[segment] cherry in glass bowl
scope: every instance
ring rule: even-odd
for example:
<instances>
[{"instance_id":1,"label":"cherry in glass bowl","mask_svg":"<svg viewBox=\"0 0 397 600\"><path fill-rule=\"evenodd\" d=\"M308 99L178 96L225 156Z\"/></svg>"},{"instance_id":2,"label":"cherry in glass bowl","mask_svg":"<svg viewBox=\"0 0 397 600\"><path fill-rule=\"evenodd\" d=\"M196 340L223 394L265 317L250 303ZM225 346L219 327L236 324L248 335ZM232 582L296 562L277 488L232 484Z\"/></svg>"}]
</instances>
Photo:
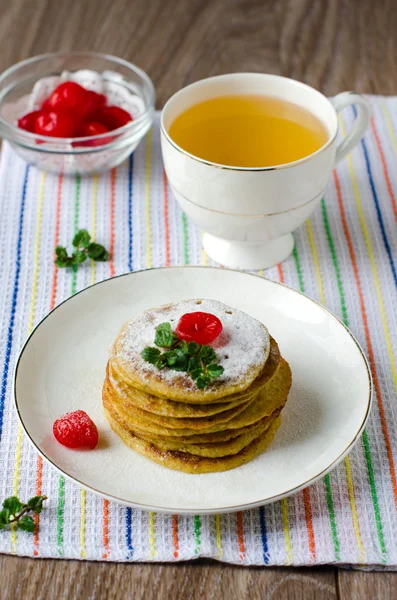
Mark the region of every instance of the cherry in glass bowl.
<instances>
[{"instance_id":1,"label":"cherry in glass bowl","mask_svg":"<svg viewBox=\"0 0 397 600\"><path fill-rule=\"evenodd\" d=\"M58 52L35 57L18 63L4 72L0 77L0 134L24 160L42 170L56 173L85 175L104 172L120 164L133 152L152 125L155 107L155 93L153 85L146 73L131 63L113 56L94 52ZM52 137L32 133L18 127L17 120L30 111L29 103L35 84L45 78L57 77L66 71L72 74L83 70L99 74L104 82L117 88L123 93L128 92L138 99L141 109L134 119L123 126L110 132L78 138L68 138Z\"/></svg>"}]
</instances>

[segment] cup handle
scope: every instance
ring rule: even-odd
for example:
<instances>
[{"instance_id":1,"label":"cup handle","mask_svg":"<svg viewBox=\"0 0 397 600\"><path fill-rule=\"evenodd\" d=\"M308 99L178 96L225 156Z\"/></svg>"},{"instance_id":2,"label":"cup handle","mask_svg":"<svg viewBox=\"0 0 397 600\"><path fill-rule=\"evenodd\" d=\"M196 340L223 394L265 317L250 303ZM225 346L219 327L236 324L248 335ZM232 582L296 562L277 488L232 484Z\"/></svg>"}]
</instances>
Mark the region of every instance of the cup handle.
<instances>
[{"instance_id":1,"label":"cup handle","mask_svg":"<svg viewBox=\"0 0 397 600\"><path fill-rule=\"evenodd\" d=\"M352 92L343 92L331 99L331 101L337 114L338 113L348 106L356 105L357 109L357 115L352 129L344 139L338 144L336 151L335 163L337 163L347 155L360 140L363 136L369 124L371 112L369 104L365 98L359 94Z\"/></svg>"}]
</instances>

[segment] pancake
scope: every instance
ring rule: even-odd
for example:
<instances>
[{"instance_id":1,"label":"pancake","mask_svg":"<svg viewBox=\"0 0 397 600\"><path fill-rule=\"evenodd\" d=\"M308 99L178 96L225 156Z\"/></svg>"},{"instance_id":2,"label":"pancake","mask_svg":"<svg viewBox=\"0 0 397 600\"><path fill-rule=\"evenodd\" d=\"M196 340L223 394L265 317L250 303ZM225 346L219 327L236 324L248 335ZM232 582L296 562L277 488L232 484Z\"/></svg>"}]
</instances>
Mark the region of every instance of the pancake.
<instances>
[{"instance_id":1,"label":"pancake","mask_svg":"<svg viewBox=\"0 0 397 600\"><path fill-rule=\"evenodd\" d=\"M281 418L279 417L271 424L269 428L236 454L222 457L204 457L182 452L167 450L162 450L152 443L138 437L131 431L125 430L120 424L118 420L105 410L106 416L112 428L122 440L127 445L144 456L166 467L176 470L191 474L198 474L224 471L229 470L242 465L250 461L267 448L274 438L276 432L281 423Z\"/></svg>"},{"instance_id":2,"label":"pancake","mask_svg":"<svg viewBox=\"0 0 397 600\"><path fill-rule=\"evenodd\" d=\"M118 380L114 368L108 363L106 371L106 375L111 386L119 398L123 398L127 402L136 407L153 414L169 417L182 418L207 417L221 412L226 411L251 400L257 395L258 391L244 392L242 396L232 401L207 404L190 404L168 400L148 394Z\"/></svg>"},{"instance_id":3,"label":"pancake","mask_svg":"<svg viewBox=\"0 0 397 600\"><path fill-rule=\"evenodd\" d=\"M254 458L270 444L280 424L280 414L286 403L292 380L289 364L282 358L277 344L263 324L242 312L214 300L188 300L149 310L126 323L111 347L102 394L104 410L111 427L126 445L163 466L189 473L204 473L225 471L242 465ZM216 354L214 361L224 369L202 390L186 371L179 371L167 366L161 369L142 358L141 353L148 346L153 348L157 326L168 322L174 332L182 315L198 311L210 312L221 320L223 328L221 334L210 344ZM169 337L169 345L173 350L179 343L176 338ZM186 358L182 368L187 366Z\"/></svg>"},{"instance_id":4,"label":"pancake","mask_svg":"<svg viewBox=\"0 0 397 600\"><path fill-rule=\"evenodd\" d=\"M192 444L179 441L159 440L153 440L146 436L141 436L135 431L134 433L140 438L152 443L163 451L173 450L205 457L220 457L232 455L237 453L252 442L256 438L269 428L276 418L278 418L281 411L277 410L269 417L262 420L249 432L243 433L227 441L223 441L204 443L205 442Z\"/></svg>"},{"instance_id":5,"label":"pancake","mask_svg":"<svg viewBox=\"0 0 397 600\"><path fill-rule=\"evenodd\" d=\"M153 435L135 428L135 431L139 437L151 441L156 444L159 442L175 442L181 445L202 444L207 444L230 441L231 440L242 435L249 435L253 434L253 437L257 437L267 426L270 421L281 412L281 408L268 417L265 417L259 421L243 428L239 429L221 431L216 433L186 436L165 436Z\"/></svg>"},{"instance_id":6,"label":"pancake","mask_svg":"<svg viewBox=\"0 0 397 600\"><path fill-rule=\"evenodd\" d=\"M203 421L202 426L196 422L195 427L183 428L175 427L175 420L164 420L161 425L150 419L144 418L126 410L112 394L106 381L103 388L103 400L113 405L115 410L127 424L129 429L164 436L188 436L196 433L205 434L216 433L220 431L232 429L239 429L252 424L272 414L275 410L283 407L286 401L291 384L291 373L288 363L282 358L280 365L275 375L262 389L257 398L250 403L245 409L227 421L218 421L208 425L208 419L192 419L193 422ZM218 415L214 415L212 420Z\"/></svg>"},{"instance_id":7,"label":"pancake","mask_svg":"<svg viewBox=\"0 0 397 600\"><path fill-rule=\"evenodd\" d=\"M204 404L209 407L213 402L216 403L242 402L250 398L253 394L257 394L262 387L275 375L281 361L281 354L277 342L270 336L270 342L268 358L263 368L257 377L249 387L242 392L238 392L222 397L217 398L216 402L210 401L205 397L198 397L175 401L160 395L149 394L143 390L138 390L143 396L151 401L157 402L160 400L167 402L171 402L174 406L178 404L180 405L187 404L191 407L195 405ZM113 377L119 382L126 384L135 391L137 389L123 379L123 375L118 366L111 357L109 361L109 367ZM192 412L190 416L194 416ZM164 404L164 407L168 405Z\"/></svg>"},{"instance_id":8,"label":"pancake","mask_svg":"<svg viewBox=\"0 0 397 600\"><path fill-rule=\"evenodd\" d=\"M237 433L233 438L223 441L205 441L205 435L203 441L193 444L185 442L179 438L170 440L170 438L162 439L142 433L136 429L131 430L129 425L115 407L105 399L104 404L105 411L114 419L117 421L124 431L129 432L144 440L152 443L162 450L170 450L184 452L201 456L215 457L225 456L237 453L265 431L280 414L281 408L273 412L270 416L263 419L252 426L238 430L233 430ZM210 438L215 434L208 434L206 438Z\"/></svg>"},{"instance_id":9,"label":"pancake","mask_svg":"<svg viewBox=\"0 0 397 600\"><path fill-rule=\"evenodd\" d=\"M251 401L243 402L232 408L212 415L192 418L178 418L159 415L138 408L123 396L119 395L111 384L107 377L104 385L107 386L107 393L116 400L119 404L128 414L130 418L134 419L137 423L149 421L154 424L162 427L180 429L202 429L211 426L216 423L221 422L227 422L244 410L255 398Z\"/></svg>"},{"instance_id":10,"label":"pancake","mask_svg":"<svg viewBox=\"0 0 397 600\"><path fill-rule=\"evenodd\" d=\"M139 437L155 444L165 442L173 442L182 445L223 442L233 439L241 435L252 434L256 437L264 430L273 416L277 416L281 411L281 408L270 415L253 424L240 429L224 430L216 433L202 434L195 434L187 436L165 436L153 434L142 430L135 426L133 431ZM115 403L110 401L105 394L103 397L103 405L107 412L118 418L122 423L125 429L130 430L130 424L125 421L125 415L118 411Z\"/></svg>"},{"instance_id":11,"label":"pancake","mask_svg":"<svg viewBox=\"0 0 397 600\"><path fill-rule=\"evenodd\" d=\"M125 324L112 346L110 361L123 381L142 391L171 400L190 403L209 403L225 397L240 393L249 388L263 370L270 351L270 338L266 327L256 319L240 311L217 301L204 299L183 301L148 310ZM204 389L199 389L187 373L175 371L167 368L162 370L141 358L141 353L146 346L153 346L155 329L160 323L169 322L174 329L182 315L197 310L214 314L222 321L223 331L211 345L214 349L224 370L223 374L212 382Z\"/></svg>"}]
</instances>

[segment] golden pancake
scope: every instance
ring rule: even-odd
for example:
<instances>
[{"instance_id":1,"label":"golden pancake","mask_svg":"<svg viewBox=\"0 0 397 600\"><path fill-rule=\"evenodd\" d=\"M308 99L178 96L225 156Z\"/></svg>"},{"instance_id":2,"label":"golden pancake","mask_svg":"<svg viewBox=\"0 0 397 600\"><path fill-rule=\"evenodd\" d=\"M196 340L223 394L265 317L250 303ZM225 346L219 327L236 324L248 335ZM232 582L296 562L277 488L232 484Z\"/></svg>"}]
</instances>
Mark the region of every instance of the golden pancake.
<instances>
[{"instance_id":1,"label":"golden pancake","mask_svg":"<svg viewBox=\"0 0 397 600\"><path fill-rule=\"evenodd\" d=\"M270 345L268 357L265 366L250 386L242 392L239 392L225 396L224 398L220 397L216 399L216 403L243 401L255 394L273 377L281 361L281 356L277 342L270 336ZM160 395L149 394L143 390L139 390L144 396L150 399L163 400L167 402L173 402L173 404L192 403L189 405L203 404L210 405L213 401L205 397L200 397L197 395L195 399L182 399L175 401ZM132 389L137 390L127 380L123 379L123 374L119 369L117 362L110 358L109 363L109 367L115 379L119 382L127 383Z\"/></svg>"},{"instance_id":2,"label":"golden pancake","mask_svg":"<svg viewBox=\"0 0 397 600\"><path fill-rule=\"evenodd\" d=\"M164 440L154 436L143 434L137 429L131 430L128 424L120 413L115 410L115 406L104 399L103 403L105 410L111 417L117 421L124 431L133 433L138 437L153 444L163 450L170 450L184 452L201 456L216 457L225 456L237 453L265 431L280 414L281 408L273 412L271 416L265 418L253 425L239 430L234 430L235 435L231 440L213 442L207 441L193 444L184 442L179 438L172 440L168 438ZM213 434L207 434L208 439L215 435Z\"/></svg>"},{"instance_id":3,"label":"golden pancake","mask_svg":"<svg viewBox=\"0 0 397 600\"><path fill-rule=\"evenodd\" d=\"M253 437L257 437L261 432L265 430L270 421L281 413L281 406L280 409L276 410L273 414L253 424L240 429L228 430L208 434L185 436L160 436L141 431L135 428L135 433L140 437L156 444L159 442L169 442L186 445L195 444L207 444L230 441L231 440L242 435L253 435ZM114 410L108 403L107 408ZM106 406L104 400L104 406Z\"/></svg>"},{"instance_id":4,"label":"golden pancake","mask_svg":"<svg viewBox=\"0 0 397 600\"><path fill-rule=\"evenodd\" d=\"M191 428L200 430L219 422L226 422L230 420L248 407L250 401L241 403L233 408L207 416L191 418L179 418L163 416L148 412L138 408L122 395L118 394L107 377L104 385L107 386L107 392L128 414L130 418L135 420L137 423L149 421L154 424L163 427L181 429Z\"/></svg>"},{"instance_id":5,"label":"golden pancake","mask_svg":"<svg viewBox=\"0 0 397 600\"><path fill-rule=\"evenodd\" d=\"M252 428L250 432L243 433L227 441L203 443L198 443L192 444L179 441L175 441L153 440L146 436L141 436L135 431L134 433L140 438L152 443L157 446L160 450L165 451L169 450L183 452L205 457L220 457L232 455L237 453L252 442L256 438L269 428L274 421L279 415L281 411L277 410L269 417L264 419L256 424L256 428Z\"/></svg>"},{"instance_id":6,"label":"golden pancake","mask_svg":"<svg viewBox=\"0 0 397 600\"><path fill-rule=\"evenodd\" d=\"M166 467L192 474L198 474L224 471L229 470L242 465L248 462L265 450L274 438L276 432L281 423L281 417L279 417L271 424L269 428L256 438L247 446L235 454L229 456L219 457L204 457L181 452L171 451L163 451L155 445L140 438L130 431L124 430L118 421L105 410L106 416L112 428L122 440L126 444L131 448L150 459Z\"/></svg>"},{"instance_id":7,"label":"golden pancake","mask_svg":"<svg viewBox=\"0 0 397 600\"><path fill-rule=\"evenodd\" d=\"M285 404L291 384L291 373L288 363L282 358L279 368L274 376L262 389L258 397L250 403L245 409L229 420L225 421L213 422L209 426L207 423L208 419L204 419L203 427L198 426L186 428L175 428L174 420L165 419L161 425L148 418L138 417L129 410L127 411L112 394L105 380L103 391L103 398L107 400L128 425L128 429L164 436L189 436L197 433L206 434L232 429L239 429L256 422L269 415ZM194 423L203 419L193 419ZM211 419L215 419L215 414Z\"/></svg>"},{"instance_id":8,"label":"golden pancake","mask_svg":"<svg viewBox=\"0 0 397 600\"><path fill-rule=\"evenodd\" d=\"M136 407L153 414L169 417L182 418L207 417L221 412L229 410L243 403L254 399L254 398L260 391L246 392L239 398L229 402L205 404L190 404L168 400L148 394L118 380L113 367L108 363L106 374L109 381L117 396L122 397L125 401Z\"/></svg>"},{"instance_id":9,"label":"golden pancake","mask_svg":"<svg viewBox=\"0 0 397 600\"><path fill-rule=\"evenodd\" d=\"M270 338L266 327L251 316L217 301L204 299L183 301L149 310L126 323L112 346L110 360L112 366L124 381L133 387L153 395L180 402L195 403L210 403L234 394L238 394L249 388L263 370L270 351ZM200 389L188 374L167 368L161 370L142 358L141 354L145 347L153 346L156 326L164 322L169 322L172 328L176 327L181 316L186 313L194 312L198 310L214 314L222 321L223 331L211 345L217 353L218 361L225 371L204 389Z\"/></svg>"},{"instance_id":10,"label":"golden pancake","mask_svg":"<svg viewBox=\"0 0 397 600\"><path fill-rule=\"evenodd\" d=\"M126 323L112 345L102 392L105 414L112 428L127 445L147 457L167 467L189 473L218 472L234 468L247 462L264 450L273 438L280 423L280 414L286 403L292 380L289 365L281 356L277 343L259 321L235 309L213 300L188 300L149 310ZM186 369L190 348L185 345L182 363L158 368L157 360L163 350L155 349L156 328L162 323L168 323L168 335L164 326L156 339L176 352L166 354L168 361L180 351L180 341L172 336L182 315L198 311L210 312L222 321L223 330L211 344L216 354L214 362L223 367L203 390L199 388L196 381L186 372L177 368ZM149 362L141 358L142 351L149 347L154 349L145 353ZM194 320L192 327L201 327ZM193 365L199 360L195 354ZM199 351L197 345L191 352Z\"/></svg>"},{"instance_id":11,"label":"golden pancake","mask_svg":"<svg viewBox=\"0 0 397 600\"><path fill-rule=\"evenodd\" d=\"M282 406L269 416L264 418L257 422L245 427L238 429L226 430L215 433L185 436L163 436L150 433L139 429L135 425L133 431L138 437L153 442L156 446L158 442L169 442L176 443L180 445L199 444L203 443L207 444L219 442L226 442L242 435L252 435L256 437L266 429L272 419L281 414ZM104 394L103 399L103 405L106 410L123 425L124 429L130 430L130 426L125 420L123 415L117 409L116 403L109 401L108 397Z\"/></svg>"}]
</instances>

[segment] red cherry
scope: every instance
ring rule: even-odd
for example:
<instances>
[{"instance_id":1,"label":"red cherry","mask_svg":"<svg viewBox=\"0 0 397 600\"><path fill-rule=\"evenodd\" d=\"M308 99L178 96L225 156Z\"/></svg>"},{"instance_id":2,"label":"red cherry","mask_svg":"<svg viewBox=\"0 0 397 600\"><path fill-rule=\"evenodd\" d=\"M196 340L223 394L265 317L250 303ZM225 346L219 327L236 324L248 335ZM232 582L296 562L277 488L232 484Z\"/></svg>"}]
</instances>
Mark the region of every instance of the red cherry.
<instances>
[{"instance_id":1,"label":"red cherry","mask_svg":"<svg viewBox=\"0 0 397 600\"><path fill-rule=\"evenodd\" d=\"M78 130L77 129L76 137L86 137L98 135L105 133L109 131L104 125L98 122L93 121L86 123L83 122ZM72 146L100 146L108 143L112 141L112 137L107 137L95 140L90 140L78 142L72 142Z\"/></svg>"},{"instance_id":2,"label":"red cherry","mask_svg":"<svg viewBox=\"0 0 397 600\"><path fill-rule=\"evenodd\" d=\"M121 108L116 106L105 106L96 112L95 119L104 125L110 130L117 129L125 125L129 122L133 120L131 115L128 112Z\"/></svg>"},{"instance_id":3,"label":"red cherry","mask_svg":"<svg viewBox=\"0 0 397 600\"><path fill-rule=\"evenodd\" d=\"M33 111L29 113L28 113L19 119L17 123L19 128L20 128L33 133L35 130L35 126L37 118L41 113L39 112L41 111Z\"/></svg>"},{"instance_id":4,"label":"red cherry","mask_svg":"<svg viewBox=\"0 0 397 600\"><path fill-rule=\"evenodd\" d=\"M76 123L73 117L69 114L65 112L52 111L47 113L42 113L37 117L35 125L35 133L46 136L61 138L66 138L73 137L76 129Z\"/></svg>"},{"instance_id":5,"label":"red cherry","mask_svg":"<svg viewBox=\"0 0 397 600\"><path fill-rule=\"evenodd\" d=\"M50 97L43 102L41 108L41 112L49 112L53 109L52 108L50 104Z\"/></svg>"},{"instance_id":6,"label":"red cherry","mask_svg":"<svg viewBox=\"0 0 397 600\"><path fill-rule=\"evenodd\" d=\"M42 106L42 110L48 111L57 110L67 111L74 114L77 117L85 113L85 99L87 92L84 87L72 81L67 81L57 86L50 96L50 97L46 99Z\"/></svg>"},{"instance_id":7,"label":"red cherry","mask_svg":"<svg viewBox=\"0 0 397 600\"><path fill-rule=\"evenodd\" d=\"M84 109L83 116L86 118L92 115L97 111L105 107L107 100L106 96L104 94L100 94L90 90L85 91L84 105Z\"/></svg>"},{"instance_id":8,"label":"red cherry","mask_svg":"<svg viewBox=\"0 0 397 600\"><path fill-rule=\"evenodd\" d=\"M78 135L81 137L85 137L103 134L109 131L109 129L101 123L95 121L91 121L93 122L84 123ZM101 141L102 144L105 143Z\"/></svg>"},{"instance_id":9,"label":"red cherry","mask_svg":"<svg viewBox=\"0 0 397 600\"><path fill-rule=\"evenodd\" d=\"M88 447L94 449L98 442L98 431L96 426L84 410L78 410L66 414L55 421L53 427L53 433L58 442L63 445L70 448Z\"/></svg>"},{"instance_id":10,"label":"red cherry","mask_svg":"<svg viewBox=\"0 0 397 600\"><path fill-rule=\"evenodd\" d=\"M203 312L195 312L184 314L180 319L176 329L176 333L179 338L188 341L193 341L201 345L208 344L212 342L218 337L222 330L222 324L218 317L212 314Z\"/></svg>"}]
</instances>

